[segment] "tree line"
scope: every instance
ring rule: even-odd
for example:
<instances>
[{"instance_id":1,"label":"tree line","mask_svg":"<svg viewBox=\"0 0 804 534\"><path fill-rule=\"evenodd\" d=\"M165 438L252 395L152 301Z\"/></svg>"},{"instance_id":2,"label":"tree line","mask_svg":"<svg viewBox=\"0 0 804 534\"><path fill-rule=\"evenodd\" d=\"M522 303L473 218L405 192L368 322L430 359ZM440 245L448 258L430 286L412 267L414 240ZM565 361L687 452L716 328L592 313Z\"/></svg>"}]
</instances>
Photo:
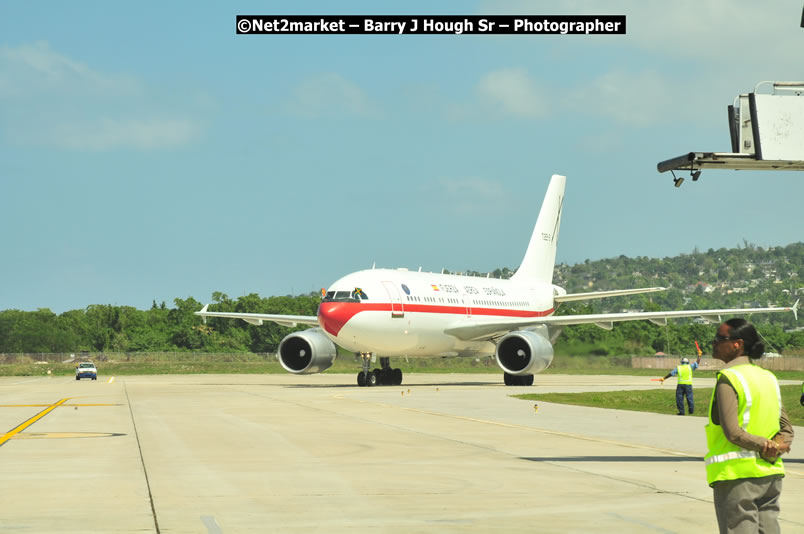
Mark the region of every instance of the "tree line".
<instances>
[{"instance_id":1,"label":"tree line","mask_svg":"<svg viewBox=\"0 0 804 534\"><path fill-rule=\"evenodd\" d=\"M186 299L175 299L173 307L155 304L148 310L139 310L130 306L92 305L82 310L72 310L58 315L46 309L29 312L14 310L0 311L0 353L119 352L163 352L186 351L223 353L228 352L272 353L289 330L270 322L257 326L233 319L210 318L207 325L195 314L203 305L191 297ZM661 326L645 321L616 323L611 331L592 325L578 325L564 328L556 344L556 352L563 354L624 355L651 355L658 351L670 354L693 354L695 339L706 352L716 326L680 320ZM315 315L321 297L314 294L265 298L252 294L233 299L217 291L213 296L214 310L247 313L267 313L301 315ZM769 351L780 352L804 348L804 331L786 332L782 325L769 322L769 316L754 316L754 320L765 339ZM592 306L588 303L561 306L560 314L592 313ZM661 309L655 304L648 309Z\"/></svg>"},{"instance_id":2,"label":"tree line","mask_svg":"<svg viewBox=\"0 0 804 534\"><path fill-rule=\"evenodd\" d=\"M141 310L128 306L106 305L90 305L85 309L68 311L58 315L45 308L31 312L8 310L0 312L0 353L79 352L148 352L179 351L216 352L273 352L288 330L272 323L256 326L238 320L224 319L210 319L206 325L194 313L203 307L195 298L174 299L174 307L154 303L149 310ZM212 295L216 310L250 313L268 313L302 315L315 315L321 298L317 295L285 296L263 298L254 293L233 300L223 293L216 292Z\"/></svg>"},{"instance_id":3,"label":"tree line","mask_svg":"<svg viewBox=\"0 0 804 534\"><path fill-rule=\"evenodd\" d=\"M743 247L706 251L660 259L620 257L573 265L557 264L553 282L573 292L653 286L669 287L668 291L562 305L558 314L595 313L629 310L661 310L788 306L804 292L804 242L765 250L746 242ZM256 326L238 320L211 318L206 325L195 314L203 305L193 297L175 299L172 307L154 302L149 310L140 310L130 306L94 305L57 314L45 308L30 312L15 310L0 311L0 353L89 352L146 352L177 351L217 352L273 352L289 330L272 323ZM556 352L568 354L629 355L649 355L659 351L674 354L693 354L695 339L706 352L715 327L688 320L679 320L662 327L645 321L617 323L611 331L592 325L565 327L556 344ZM321 297L316 293L294 296L261 297L254 293L233 299L221 292L213 292L213 310L230 312L315 315ZM804 331L796 331L793 313L756 315L750 319L759 326L770 352L804 352ZM507 279L515 271L501 267L490 274ZM469 270L468 275L487 275Z\"/></svg>"}]
</instances>

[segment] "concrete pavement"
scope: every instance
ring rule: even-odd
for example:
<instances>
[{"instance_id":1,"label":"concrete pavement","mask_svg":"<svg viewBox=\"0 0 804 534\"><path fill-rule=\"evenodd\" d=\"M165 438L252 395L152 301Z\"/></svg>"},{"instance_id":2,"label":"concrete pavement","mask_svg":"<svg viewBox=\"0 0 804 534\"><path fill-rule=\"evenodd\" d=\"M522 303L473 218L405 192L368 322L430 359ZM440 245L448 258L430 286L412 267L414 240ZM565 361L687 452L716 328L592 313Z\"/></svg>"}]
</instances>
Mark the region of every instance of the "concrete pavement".
<instances>
[{"instance_id":1,"label":"concrete pavement","mask_svg":"<svg viewBox=\"0 0 804 534\"><path fill-rule=\"evenodd\" d=\"M537 375L534 387L505 388L499 375L406 374L404 385L359 389L352 375L211 375L119 377L77 382L70 377L0 378L0 426L6 431L0 446L0 532L172 532L217 533L256 532L540 532L695 533L716 531L714 512L701 458L705 452L704 419L538 403L510 398L513 393L557 391L595 391L648 388L645 377ZM804 532L804 511L797 505L804 490L804 446L794 443L782 498L782 532ZM796 428L798 440L804 439L804 429Z\"/></svg>"}]
</instances>

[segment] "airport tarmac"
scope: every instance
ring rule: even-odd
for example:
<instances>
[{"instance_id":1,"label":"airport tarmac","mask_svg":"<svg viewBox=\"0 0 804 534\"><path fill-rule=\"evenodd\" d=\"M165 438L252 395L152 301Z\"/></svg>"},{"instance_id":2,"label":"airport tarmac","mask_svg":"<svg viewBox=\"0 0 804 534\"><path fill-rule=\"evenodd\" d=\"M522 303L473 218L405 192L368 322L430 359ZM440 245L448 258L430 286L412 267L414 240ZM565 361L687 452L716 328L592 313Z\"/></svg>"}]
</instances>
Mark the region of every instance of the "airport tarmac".
<instances>
[{"instance_id":1,"label":"airport tarmac","mask_svg":"<svg viewBox=\"0 0 804 534\"><path fill-rule=\"evenodd\" d=\"M515 393L558 391L596 391L658 387L644 377L537 375L534 387L504 387L498 374L407 374L403 385L359 389L352 375L228 375L132 376L76 381L69 377L0 377L0 427L6 429L0 440L0 532L42 533L87 532L237 533L388 532L700 533L717 531L710 488L704 482L705 419L558 405L513 399ZM782 498L782 532L804 532L804 510L799 504L804 493L804 441L785 458L787 471ZM696 386L711 386L711 379L696 379ZM796 426L798 441L804 440L804 429ZM665 385L669 398L674 398L674 386Z\"/></svg>"}]
</instances>

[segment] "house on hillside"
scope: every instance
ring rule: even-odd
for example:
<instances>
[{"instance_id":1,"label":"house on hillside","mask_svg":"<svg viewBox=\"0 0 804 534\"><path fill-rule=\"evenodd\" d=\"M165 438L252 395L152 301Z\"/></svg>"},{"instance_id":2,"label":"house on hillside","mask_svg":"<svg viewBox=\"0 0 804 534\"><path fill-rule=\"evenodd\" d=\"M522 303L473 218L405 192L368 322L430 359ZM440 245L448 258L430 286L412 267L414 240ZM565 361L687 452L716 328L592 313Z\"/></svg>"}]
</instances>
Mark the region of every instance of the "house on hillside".
<instances>
[{"instance_id":1,"label":"house on hillside","mask_svg":"<svg viewBox=\"0 0 804 534\"><path fill-rule=\"evenodd\" d=\"M709 284L701 281L696 282L698 283L686 286L685 292L689 293L694 292L700 287L702 288L704 293L711 293L715 288Z\"/></svg>"}]
</instances>

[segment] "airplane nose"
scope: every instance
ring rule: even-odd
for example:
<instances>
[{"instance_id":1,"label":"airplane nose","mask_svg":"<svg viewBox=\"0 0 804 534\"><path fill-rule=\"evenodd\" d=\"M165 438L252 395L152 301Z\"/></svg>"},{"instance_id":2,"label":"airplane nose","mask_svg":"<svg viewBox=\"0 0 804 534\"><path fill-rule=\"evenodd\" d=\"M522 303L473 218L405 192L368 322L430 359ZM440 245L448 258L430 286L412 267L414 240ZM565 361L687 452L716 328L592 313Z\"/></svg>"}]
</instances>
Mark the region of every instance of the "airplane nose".
<instances>
[{"instance_id":1,"label":"airplane nose","mask_svg":"<svg viewBox=\"0 0 804 534\"><path fill-rule=\"evenodd\" d=\"M319 323L327 332L336 337L345 324L359 311L357 303L341 302L323 302L319 305L318 314L318 319Z\"/></svg>"}]
</instances>

